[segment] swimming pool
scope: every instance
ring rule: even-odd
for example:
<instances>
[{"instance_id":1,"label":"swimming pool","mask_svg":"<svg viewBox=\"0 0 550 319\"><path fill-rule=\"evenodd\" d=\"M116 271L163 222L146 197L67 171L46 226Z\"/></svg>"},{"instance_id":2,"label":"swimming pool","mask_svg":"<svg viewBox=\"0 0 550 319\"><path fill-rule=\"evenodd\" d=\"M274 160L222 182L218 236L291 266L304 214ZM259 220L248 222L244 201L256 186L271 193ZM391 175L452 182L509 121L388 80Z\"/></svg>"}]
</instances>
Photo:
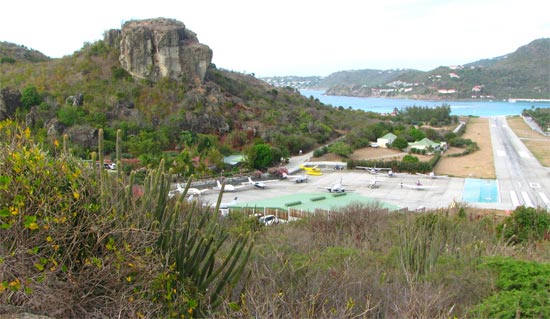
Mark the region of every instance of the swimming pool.
<instances>
[{"instance_id":1,"label":"swimming pool","mask_svg":"<svg viewBox=\"0 0 550 319\"><path fill-rule=\"evenodd\" d=\"M465 180L462 200L465 202L476 203L494 203L499 202L499 198L498 185L497 180L489 179L482 179L466 178Z\"/></svg>"}]
</instances>

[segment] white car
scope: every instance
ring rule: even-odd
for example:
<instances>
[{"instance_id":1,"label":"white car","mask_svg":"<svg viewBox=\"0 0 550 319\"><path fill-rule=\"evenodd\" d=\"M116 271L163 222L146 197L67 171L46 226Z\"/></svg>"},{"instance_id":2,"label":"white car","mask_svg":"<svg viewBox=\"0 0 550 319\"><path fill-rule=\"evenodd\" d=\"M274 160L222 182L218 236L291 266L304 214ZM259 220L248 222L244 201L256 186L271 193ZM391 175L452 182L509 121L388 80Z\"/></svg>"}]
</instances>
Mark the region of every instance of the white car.
<instances>
[{"instance_id":1,"label":"white car","mask_svg":"<svg viewBox=\"0 0 550 319\"><path fill-rule=\"evenodd\" d=\"M273 215L267 215L259 218L260 223L261 223L267 226L269 225L278 224L284 222L284 221L280 219Z\"/></svg>"}]
</instances>

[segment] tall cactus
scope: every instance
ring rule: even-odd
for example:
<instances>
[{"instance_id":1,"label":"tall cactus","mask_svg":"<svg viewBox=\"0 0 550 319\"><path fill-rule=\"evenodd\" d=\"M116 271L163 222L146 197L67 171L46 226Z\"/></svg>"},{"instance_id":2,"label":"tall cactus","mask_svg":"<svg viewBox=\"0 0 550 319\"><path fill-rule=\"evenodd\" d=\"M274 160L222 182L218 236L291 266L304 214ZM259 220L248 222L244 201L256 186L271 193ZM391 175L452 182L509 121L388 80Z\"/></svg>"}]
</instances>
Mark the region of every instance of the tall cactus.
<instances>
[{"instance_id":1,"label":"tall cactus","mask_svg":"<svg viewBox=\"0 0 550 319\"><path fill-rule=\"evenodd\" d=\"M121 157L121 129L118 129L116 133L116 166L117 176L120 180L122 178L122 174Z\"/></svg>"}]
</instances>

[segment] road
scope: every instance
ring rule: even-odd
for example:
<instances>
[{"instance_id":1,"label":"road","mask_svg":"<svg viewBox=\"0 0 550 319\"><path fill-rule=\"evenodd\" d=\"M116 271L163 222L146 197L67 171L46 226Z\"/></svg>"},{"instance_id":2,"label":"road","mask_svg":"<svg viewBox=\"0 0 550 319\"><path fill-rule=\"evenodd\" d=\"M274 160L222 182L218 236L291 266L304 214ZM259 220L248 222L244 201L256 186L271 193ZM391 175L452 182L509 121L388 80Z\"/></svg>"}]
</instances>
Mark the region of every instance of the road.
<instances>
[{"instance_id":1,"label":"road","mask_svg":"<svg viewBox=\"0 0 550 319\"><path fill-rule=\"evenodd\" d=\"M492 117L490 120L490 129L495 163L495 167L497 178L499 185L499 191L501 200L499 209L513 209L521 204L530 207L545 207L550 209L550 172L548 168L544 168L535 158L511 129L507 123L505 117Z\"/></svg>"}]
</instances>

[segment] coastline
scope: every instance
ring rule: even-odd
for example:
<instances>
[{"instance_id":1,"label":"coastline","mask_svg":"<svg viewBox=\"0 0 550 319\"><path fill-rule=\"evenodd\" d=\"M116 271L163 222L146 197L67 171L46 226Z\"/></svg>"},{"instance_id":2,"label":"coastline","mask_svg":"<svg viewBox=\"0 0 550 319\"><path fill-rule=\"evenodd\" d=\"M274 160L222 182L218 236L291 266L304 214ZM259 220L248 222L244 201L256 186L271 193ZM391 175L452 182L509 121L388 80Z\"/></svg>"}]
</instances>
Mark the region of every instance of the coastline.
<instances>
[{"instance_id":1,"label":"coastline","mask_svg":"<svg viewBox=\"0 0 550 319\"><path fill-rule=\"evenodd\" d=\"M444 97L438 96L407 96L403 95L387 97L327 95L325 90L300 90L301 94L307 97L312 97L327 105L383 114L390 114L396 109L402 109L413 106L432 107L436 107L445 104L451 106L451 115L464 116L490 117L495 116L521 115L524 110L534 107L539 108L550 108L550 102L533 100L529 99L515 99L515 102L511 102L507 99L455 99L448 96Z\"/></svg>"}]
</instances>

